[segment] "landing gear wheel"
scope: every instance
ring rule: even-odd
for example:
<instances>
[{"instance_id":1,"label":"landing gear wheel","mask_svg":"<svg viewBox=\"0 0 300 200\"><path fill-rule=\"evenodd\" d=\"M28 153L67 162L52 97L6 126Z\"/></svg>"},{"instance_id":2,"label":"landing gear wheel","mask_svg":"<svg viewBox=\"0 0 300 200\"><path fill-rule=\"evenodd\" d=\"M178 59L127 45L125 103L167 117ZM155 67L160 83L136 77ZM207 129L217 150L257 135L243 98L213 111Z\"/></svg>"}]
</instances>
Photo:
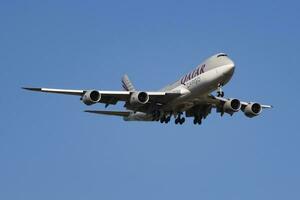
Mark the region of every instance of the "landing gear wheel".
<instances>
[{"instance_id":1,"label":"landing gear wheel","mask_svg":"<svg viewBox=\"0 0 300 200\"><path fill-rule=\"evenodd\" d=\"M198 124L200 125L202 122L202 117L195 117L193 122L194 122L195 125Z\"/></svg>"},{"instance_id":2,"label":"landing gear wheel","mask_svg":"<svg viewBox=\"0 0 300 200\"><path fill-rule=\"evenodd\" d=\"M218 84L218 88L217 95L219 97L224 97L224 93L222 89L222 84Z\"/></svg>"},{"instance_id":3,"label":"landing gear wheel","mask_svg":"<svg viewBox=\"0 0 300 200\"><path fill-rule=\"evenodd\" d=\"M185 118L183 118L185 117L181 118L182 113L179 113L176 119L175 120L175 124L183 124L185 122Z\"/></svg>"},{"instance_id":4,"label":"landing gear wheel","mask_svg":"<svg viewBox=\"0 0 300 200\"><path fill-rule=\"evenodd\" d=\"M169 115L165 120L165 123L169 123L171 118Z\"/></svg>"},{"instance_id":5,"label":"landing gear wheel","mask_svg":"<svg viewBox=\"0 0 300 200\"><path fill-rule=\"evenodd\" d=\"M218 98L219 97L224 97L224 92L222 91L220 92L219 90L217 93Z\"/></svg>"},{"instance_id":6,"label":"landing gear wheel","mask_svg":"<svg viewBox=\"0 0 300 200\"><path fill-rule=\"evenodd\" d=\"M196 118L194 118L193 123L196 125L198 122Z\"/></svg>"},{"instance_id":7,"label":"landing gear wheel","mask_svg":"<svg viewBox=\"0 0 300 200\"><path fill-rule=\"evenodd\" d=\"M181 125L185 122L185 118L184 117L180 119L180 123Z\"/></svg>"},{"instance_id":8,"label":"landing gear wheel","mask_svg":"<svg viewBox=\"0 0 300 200\"><path fill-rule=\"evenodd\" d=\"M201 117L198 121L198 124L201 125L202 124L202 120Z\"/></svg>"}]
</instances>

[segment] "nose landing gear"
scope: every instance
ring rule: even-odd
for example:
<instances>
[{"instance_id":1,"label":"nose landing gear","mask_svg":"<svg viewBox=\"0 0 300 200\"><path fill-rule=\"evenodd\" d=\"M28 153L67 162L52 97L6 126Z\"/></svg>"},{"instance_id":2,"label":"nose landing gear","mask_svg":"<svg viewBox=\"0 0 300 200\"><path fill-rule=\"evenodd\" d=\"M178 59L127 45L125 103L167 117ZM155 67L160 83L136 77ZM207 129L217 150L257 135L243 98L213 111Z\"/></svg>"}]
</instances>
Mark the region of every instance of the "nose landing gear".
<instances>
[{"instance_id":1,"label":"nose landing gear","mask_svg":"<svg viewBox=\"0 0 300 200\"><path fill-rule=\"evenodd\" d=\"M223 84L222 86L222 84L218 84L218 88L217 95L219 97L224 97L224 93L222 89Z\"/></svg>"}]
</instances>

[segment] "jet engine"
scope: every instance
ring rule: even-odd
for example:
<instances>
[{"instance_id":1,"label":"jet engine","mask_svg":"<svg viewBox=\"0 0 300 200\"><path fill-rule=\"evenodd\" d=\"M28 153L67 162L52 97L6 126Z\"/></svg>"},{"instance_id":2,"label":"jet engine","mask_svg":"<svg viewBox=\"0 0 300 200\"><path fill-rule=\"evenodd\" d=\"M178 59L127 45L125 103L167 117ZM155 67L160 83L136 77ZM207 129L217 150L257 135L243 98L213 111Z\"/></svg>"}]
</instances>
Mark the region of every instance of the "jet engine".
<instances>
[{"instance_id":1,"label":"jet engine","mask_svg":"<svg viewBox=\"0 0 300 200\"><path fill-rule=\"evenodd\" d=\"M248 117L251 118L259 115L262 111L262 106L258 103L251 103L247 105L244 110L244 114Z\"/></svg>"},{"instance_id":2,"label":"jet engine","mask_svg":"<svg viewBox=\"0 0 300 200\"><path fill-rule=\"evenodd\" d=\"M229 113L229 114L233 114L234 112L238 112L241 108L241 104L239 100L237 99L231 99L227 101L226 101L223 106L223 111Z\"/></svg>"},{"instance_id":3,"label":"jet engine","mask_svg":"<svg viewBox=\"0 0 300 200\"><path fill-rule=\"evenodd\" d=\"M87 105L91 105L96 103L100 101L101 99L101 94L96 90L90 90L86 92L85 93L82 98L83 103Z\"/></svg>"},{"instance_id":4,"label":"jet engine","mask_svg":"<svg viewBox=\"0 0 300 200\"><path fill-rule=\"evenodd\" d=\"M129 101L131 105L143 105L147 103L148 103L149 99L149 95L145 92L135 92L131 94L130 99Z\"/></svg>"}]
</instances>

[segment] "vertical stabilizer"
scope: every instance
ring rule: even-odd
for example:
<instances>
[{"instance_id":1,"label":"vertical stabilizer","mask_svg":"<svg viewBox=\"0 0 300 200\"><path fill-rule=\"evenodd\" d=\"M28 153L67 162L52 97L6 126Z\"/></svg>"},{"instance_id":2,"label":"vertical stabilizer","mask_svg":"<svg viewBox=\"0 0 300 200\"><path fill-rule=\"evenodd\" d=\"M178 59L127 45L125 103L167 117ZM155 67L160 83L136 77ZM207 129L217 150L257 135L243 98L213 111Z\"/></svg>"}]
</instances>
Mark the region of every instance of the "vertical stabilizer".
<instances>
[{"instance_id":1,"label":"vertical stabilizer","mask_svg":"<svg viewBox=\"0 0 300 200\"><path fill-rule=\"evenodd\" d=\"M125 74L122 79L122 87L127 91L136 91L127 74Z\"/></svg>"}]
</instances>

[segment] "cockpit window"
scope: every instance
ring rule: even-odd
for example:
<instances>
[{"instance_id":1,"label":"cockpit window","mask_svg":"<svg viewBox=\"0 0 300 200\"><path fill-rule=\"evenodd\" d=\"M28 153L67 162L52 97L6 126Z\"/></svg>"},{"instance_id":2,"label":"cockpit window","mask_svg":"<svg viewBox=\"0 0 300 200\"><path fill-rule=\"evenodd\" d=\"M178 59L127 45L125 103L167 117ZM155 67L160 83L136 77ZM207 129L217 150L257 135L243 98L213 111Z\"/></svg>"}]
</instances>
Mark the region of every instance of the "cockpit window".
<instances>
[{"instance_id":1,"label":"cockpit window","mask_svg":"<svg viewBox=\"0 0 300 200\"><path fill-rule=\"evenodd\" d=\"M217 57L227 57L227 54L222 54L224 53L217 55Z\"/></svg>"}]
</instances>

